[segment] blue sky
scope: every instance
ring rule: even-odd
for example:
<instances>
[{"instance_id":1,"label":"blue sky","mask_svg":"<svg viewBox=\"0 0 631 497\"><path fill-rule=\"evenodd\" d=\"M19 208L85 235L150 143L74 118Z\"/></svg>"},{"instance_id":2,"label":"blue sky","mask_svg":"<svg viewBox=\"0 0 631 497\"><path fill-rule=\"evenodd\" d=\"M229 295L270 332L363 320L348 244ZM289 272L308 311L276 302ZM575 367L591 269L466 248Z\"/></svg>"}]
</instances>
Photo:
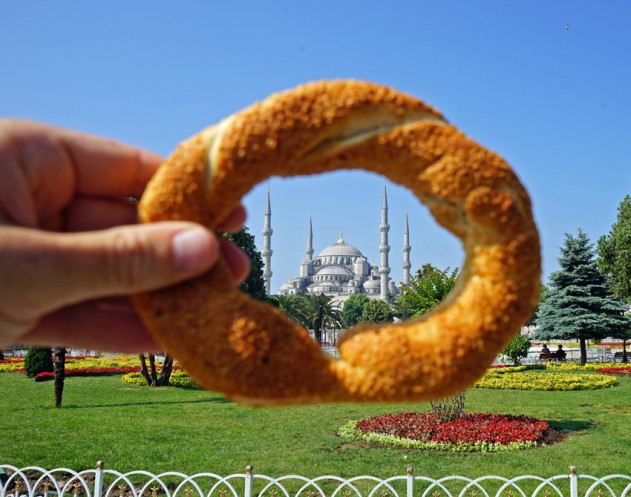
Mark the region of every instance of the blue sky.
<instances>
[{"instance_id":1,"label":"blue sky","mask_svg":"<svg viewBox=\"0 0 631 497\"><path fill-rule=\"evenodd\" d=\"M503 156L513 166L531 194L543 245L544 277L558 268L557 259L564 234L581 228L595 241L612 227L619 202L630 192L631 38L629 31L631 3L624 1L536 0L522 1L377 1L307 0L253 2L155 1L71 2L0 1L0 113L5 116L33 119L119 139L167 155L180 140L267 95L308 81L333 78L354 78L385 84L416 96L442 111L449 120L474 139ZM315 254L338 239L342 227L345 241L359 248L372 261L379 261L379 227L383 179L364 172L341 172L312 178L273 179L255 188L244 200L249 212L248 225L261 248L265 194L269 184L272 202L273 291L298 271L305 254L307 222L312 212ZM424 207L406 190L388 182L392 278L400 282L405 208L409 211L413 270L428 262L442 268L462 265L463 252L458 241L435 224Z\"/></svg>"}]
</instances>

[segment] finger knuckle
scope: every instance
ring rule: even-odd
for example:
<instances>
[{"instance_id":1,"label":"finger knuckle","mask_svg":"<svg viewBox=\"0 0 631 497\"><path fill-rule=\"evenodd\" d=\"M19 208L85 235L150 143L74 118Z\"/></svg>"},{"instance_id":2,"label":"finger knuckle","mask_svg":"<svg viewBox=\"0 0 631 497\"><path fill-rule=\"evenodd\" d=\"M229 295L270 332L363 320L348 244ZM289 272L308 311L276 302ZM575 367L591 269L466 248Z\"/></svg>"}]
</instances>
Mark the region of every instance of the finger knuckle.
<instances>
[{"instance_id":1,"label":"finger knuckle","mask_svg":"<svg viewBox=\"0 0 631 497\"><path fill-rule=\"evenodd\" d=\"M110 260L108 266L112 269L110 275L115 285L119 285L124 288L131 289L141 288L147 284L147 281L155 271L155 265L156 259L153 247L148 237L141 233L131 233L124 231L119 231L114 233L112 237L108 256Z\"/></svg>"}]
</instances>

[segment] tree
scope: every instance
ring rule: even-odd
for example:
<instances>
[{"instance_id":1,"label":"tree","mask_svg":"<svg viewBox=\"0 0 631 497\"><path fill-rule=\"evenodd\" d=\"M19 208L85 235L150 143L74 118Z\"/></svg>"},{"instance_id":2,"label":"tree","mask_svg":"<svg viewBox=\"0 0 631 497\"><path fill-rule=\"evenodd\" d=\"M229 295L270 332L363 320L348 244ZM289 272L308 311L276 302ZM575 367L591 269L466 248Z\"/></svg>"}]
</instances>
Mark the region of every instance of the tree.
<instances>
[{"instance_id":1,"label":"tree","mask_svg":"<svg viewBox=\"0 0 631 497\"><path fill-rule=\"evenodd\" d=\"M148 386L169 386L170 378L172 372L173 358L167 354L165 354L165 358L160 372L160 376L157 375L157 369L155 363L155 354L148 354L146 357L145 354L139 354L141 372ZM147 357L149 361L149 369L147 369L146 361Z\"/></svg>"},{"instance_id":2,"label":"tree","mask_svg":"<svg viewBox=\"0 0 631 497\"><path fill-rule=\"evenodd\" d=\"M545 301L549 292L549 288L542 284L540 291L539 298L533 313L529 319L524 325L528 327L533 327L537 325L537 317L541 306Z\"/></svg>"},{"instance_id":3,"label":"tree","mask_svg":"<svg viewBox=\"0 0 631 497\"><path fill-rule=\"evenodd\" d=\"M612 227L608 235L601 236L598 241L598 256L597 263L602 275L608 283L613 293L631 304L631 196L627 195L618 207L617 221Z\"/></svg>"},{"instance_id":4,"label":"tree","mask_svg":"<svg viewBox=\"0 0 631 497\"><path fill-rule=\"evenodd\" d=\"M395 315L388 302L376 299L369 299L369 302L366 303L363 308L362 314L359 321L361 323L377 323L392 322L395 316Z\"/></svg>"},{"instance_id":5,"label":"tree","mask_svg":"<svg viewBox=\"0 0 631 497\"><path fill-rule=\"evenodd\" d=\"M60 347L54 349L54 385L55 405L56 409L61 407L63 394L65 375L66 348Z\"/></svg>"},{"instance_id":6,"label":"tree","mask_svg":"<svg viewBox=\"0 0 631 497\"><path fill-rule=\"evenodd\" d=\"M238 233L225 233L223 236L237 245L249 256L251 265L250 272L247 278L239 287L242 291L255 298L261 300L266 300L265 283L263 276L263 262L261 254L256 248L254 236L250 234L246 225Z\"/></svg>"},{"instance_id":7,"label":"tree","mask_svg":"<svg viewBox=\"0 0 631 497\"><path fill-rule=\"evenodd\" d=\"M449 267L443 271L436 268L430 264L425 264L410 280L410 284L403 287L403 293L396 302L395 306L398 317L404 319L406 315L410 317L421 315L429 310L438 304L447 296L454 286L458 277L459 270L456 268L450 271Z\"/></svg>"},{"instance_id":8,"label":"tree","mask_svg":"<svg viewBox=\"0 0 631 497\"><path fill-rule=\"evenodd\" d=\"M561 269L549 275L550 289L537 317L538 328L534 336L540 340L563 339L578 339L580 343L581 362L585 363L587 359L586 340L620 336L625 333L628 326L628 318L623 314L627 307L621 302L611 298L605 281L598 269L592 244L586 234L579 229L575 237L567 233L558 260Z\"/></svg>"},{"instance_id":9,"label":"tree","mask_svg":"<svg viewBox=\"0 0 631 497\"><path fill-rule=\"evenodd\" d=\"M410 280L410 284L403 287L403 294L395 303L395 310L400 319L421 315L437 305L447 296L454 286L458 277L458 267L451 271L449 267L442 271L428 263L418 270ZM463 416L466 392L462 392L453 396L430 402L433 413L441 422L459 419Z\"/></svg>"},{"instance_id":10,"label":"tree","mask_svg":"<svg viewBox=\"0 0 631 497\"><path fill-rule=\"evenodd\" d=\"M345 302L342 308L342 314L345 325L348 328L357 324L360 320L365 305L370 300L366 295L358 293L350 296Z\"/></svg>"},{"instance_id":11,"label":"tree","mask_svg":"<svg viewBox=\"0 0 631 497\"><path fill-rule=\"evenodd\" d=\"M306 327L313 329L315 339L319 345L322 341L322 331L324 328L343 329L343 317L338 305L331 302L333 297L322 294L318 295L309 294L301 297L302 301L302 310Z\"/></svg>"},{"instance_id":12,"label":"tree","mask_svg":"<svg viewBox=\"0 0 631 497\"><path fill-rule=\"evenodd\" d=\"M511 359L515 367L521 365L521 359L527 357L531 343L529 339L523 335L519 334L511 339L504 350L502 350L501 354Z\"/></svg>"},{"instance_id":13,"label":"tree","mask_svg":"<svg viewBox=\"0 0 631 497\"><path fill-rule=\"evenodd\" d=\"M269 302L285 313L291 320L300 325L303 326L305 323L303 312L303 303L301 297L294 295L274 295L269 298Z\"/></svg>"}]
</instances>

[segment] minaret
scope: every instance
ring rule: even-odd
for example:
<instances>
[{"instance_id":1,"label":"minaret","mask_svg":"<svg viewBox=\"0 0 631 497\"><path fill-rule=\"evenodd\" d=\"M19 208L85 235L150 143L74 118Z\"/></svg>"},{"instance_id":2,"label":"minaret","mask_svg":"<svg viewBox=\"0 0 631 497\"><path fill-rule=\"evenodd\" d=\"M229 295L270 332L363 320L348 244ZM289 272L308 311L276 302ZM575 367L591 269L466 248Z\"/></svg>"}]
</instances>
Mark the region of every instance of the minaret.
<instances>
[{"instance_id":1,"label":"minaret","mask_svg":"<svg viewBox=\"0 0 631 497\"><path fill-rule=\"evenodd\" d=\"M307 257L306 259L307 261L311 261L314 252L312 243L313 239L312 226L312 217L310 212L309 225L307 241L307 246L306 253Z\"/></svg>"},{"instance_id":2,"label":"minaret","mask_svg":"<svg viewBox=\"0 0 631 497\"><path fill-rule=\"evenodd\" d=\"M379 249L381 256L381 263L379 271L381 277L380 294L380 298L383 300L387 300L388 284L390 269L388 259L388 255L390 248L388 244L388 234L390 226L388 224L388 211L386 189L386 183L384 179L384 192L382 205L380 231L381 231L381 243Z\"/></svg>"},{"instance_id":3,"label":"minaret","mask_svg":"<svg viewBox=\"0 0 631 497\"><path fill-rule=\"evenodd\" d=\"M410 259L410 253L411 247L409 244L409 236L408 217L408 213L406 208L405 226L404 233L403 256L403 285L409 285L410 281L410 270L411 266Z\"/></svg>"},{"instance_id":4,"label":"minaret","mask_svg":"<svg viewBox=\"0 0 631 497\"><path fill-rule=\"evenodd\" d=\"M263 244L263 249L261 253L263 260L263 276L265 283L265 291L267 296L270 295L272 271L271 270L271 256L273 252L271 249L271 236L273 232L271 225L271 210L269 188L268 184L267 198L266 202L265 215L264 228L262 231L264 241Z\"/></svg>"}]
</instances>

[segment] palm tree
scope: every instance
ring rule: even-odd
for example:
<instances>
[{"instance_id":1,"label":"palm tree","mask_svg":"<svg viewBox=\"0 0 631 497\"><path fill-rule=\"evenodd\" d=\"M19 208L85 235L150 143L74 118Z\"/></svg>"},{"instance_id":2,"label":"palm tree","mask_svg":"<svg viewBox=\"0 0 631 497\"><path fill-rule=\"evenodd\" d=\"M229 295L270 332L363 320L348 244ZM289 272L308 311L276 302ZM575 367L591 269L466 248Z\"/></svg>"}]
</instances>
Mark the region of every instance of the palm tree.
<instances>
[{"instance_id":1,"label":"palm tree","mask_svg":"<svg viewBox=\"0 0 631 497\"><path fill-rule=\"evenodd\" d=\"M301 298L302 313L304 318L304 322L307 327L313 329L315 339L319 345L322 341L322 329L329 327L334 329L339 328L343 328L343 319L339 304L332 303L333 296L326 296L322 293L319 295L306 295Z\"/></svg>"},{"instance_id":2,"label":"palm tree","mask_svg":"<svg viewBox=\"0 0 631 497\"><path fill-rule=\"evenodd\" d=\"M302 309L302 301L301 297L294 295L274 295L269 298L269 302L283 312L293 321L301 326L305 325L305 321Z\"/></svg>"}]
</instances>

